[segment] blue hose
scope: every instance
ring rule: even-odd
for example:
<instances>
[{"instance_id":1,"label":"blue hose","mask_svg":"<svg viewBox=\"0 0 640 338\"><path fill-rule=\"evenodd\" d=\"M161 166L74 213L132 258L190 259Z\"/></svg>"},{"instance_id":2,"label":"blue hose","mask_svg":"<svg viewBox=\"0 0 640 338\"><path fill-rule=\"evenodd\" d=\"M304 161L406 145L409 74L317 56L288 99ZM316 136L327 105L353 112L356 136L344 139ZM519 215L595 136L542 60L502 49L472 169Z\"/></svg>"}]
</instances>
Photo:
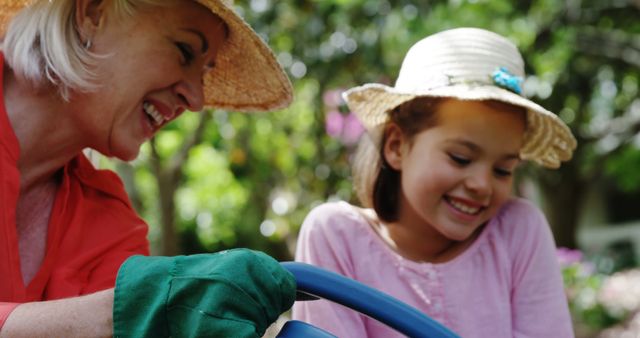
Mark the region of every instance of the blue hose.
<instances>
[{"instance_id":1,"label":"blue hose","mask_svg":"<svg viewBox=\"0 0 640 338\"><path fill-rule=\"evenodd\" d=\"M378 290L365 285L359 282L330 271L308 264L296 262L284 262L280 264L296 277L298 291L307 295L307 300L309 295L329 300L341 304L381 322L409 337L416 338L459 338L459 336L438 322L416 309Z\"/></svg>"}]
</instances>

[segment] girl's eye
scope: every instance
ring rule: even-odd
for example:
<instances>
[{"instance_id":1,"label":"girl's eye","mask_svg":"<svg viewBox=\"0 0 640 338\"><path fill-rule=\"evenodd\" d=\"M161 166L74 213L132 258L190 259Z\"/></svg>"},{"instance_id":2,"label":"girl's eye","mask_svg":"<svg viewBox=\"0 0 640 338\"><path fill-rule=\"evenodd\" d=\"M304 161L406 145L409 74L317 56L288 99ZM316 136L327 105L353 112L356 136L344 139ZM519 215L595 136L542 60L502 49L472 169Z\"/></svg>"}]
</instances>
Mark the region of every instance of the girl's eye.
<instances>
[{"instance_id":1,"label":"girl's eye","mask_svg":"<svg viewBox=\"0 0 640 338\"><path fill-rule=\"evenodd\" d=\"M513 175L512 171L500 168L496 168L495 167L494 172L497 177L509 177Z\"/></svg>"},{"instance_id":2,"label":"girl's eye","mask_svg":"<svg viewBox=\"0 0 640 338\"><path fill-rule=\"evenodd\" d=\"M452 154L450 152L449 156L456 164L464 166L465 165L469 164L471 161L470 159L465 158L458 155Z\"/></svg>"},{"instance_id":3,"label":"girl's eye","mask_svg":"<svg viewBox=\"0 0 640 338\"><path fill-rule=\"evenodd\" d=\"M176 45L180 52L183 58L183 63L186 65L190 64L191 62L194 58L194 54L192 49L191 46L185 43L178 42Z\"/></svg>"}]
</instances>

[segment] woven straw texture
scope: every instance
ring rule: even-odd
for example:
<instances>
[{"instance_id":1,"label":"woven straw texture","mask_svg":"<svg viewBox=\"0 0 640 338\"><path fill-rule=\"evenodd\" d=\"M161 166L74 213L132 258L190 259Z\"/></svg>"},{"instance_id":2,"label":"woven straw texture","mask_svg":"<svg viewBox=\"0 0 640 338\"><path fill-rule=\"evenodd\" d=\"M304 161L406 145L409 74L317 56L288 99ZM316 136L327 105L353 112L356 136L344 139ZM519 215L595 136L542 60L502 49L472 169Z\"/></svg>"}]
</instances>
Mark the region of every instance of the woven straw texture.
<instances>
[{"instance_id":1,"label":"woven straw texture","mask_svg":"<svg viewBox=\"0 0 640 338\"><path fill-rule=\"evenodd\" d=\"M31 1L27 0L0 0L0 29L3 35L12 16L18 11Z\"/></svg>"},{"instance_id":2,"label":"woven straw texture","mask_svg":"<svg viewBox=\"0 0 640 338\"><path fill-rule=\"evenodd\" d=\"M520 155L522 159L532 161L549 168L558 168L562 161L570 160L577 143L566 124L553 113L513 91L496 85L491 76L497 69L504 68L515 77L524 78L524 63L518 50L509 40L495 33L475 28L457 28L432 35L420 41L411 47L403 62L395 87L374 83L356 87L345 92L343 96L351 110L358 116L368 131L373 131L388 120L388 112L399 105L417 97L433 97L454 98L462 100L497 100L525 108L527 112L527 129Z\"/></svg>"},{"instance_id":3,"label":"woven straw texture","mask_svg":"<svg viewBox=\"0 0 640 338\"><path fill-rule=\"evenodd\" d=\"M214 0L195 0L200 4L204 5L226 22L229 28L229 38L219 52L216 61L216 67L204 76L204 85L205 107L209 107L248 112L274 110L288 106L292 100L292 87L288 78L278 63L272 51L246 22L233 10L232 6L228 1ZM0 0L0 29L3 36L11 18L15 13L34 0ZM50 0L54 1L71 1L69 0Z\"/></svg>"}]
</instances>

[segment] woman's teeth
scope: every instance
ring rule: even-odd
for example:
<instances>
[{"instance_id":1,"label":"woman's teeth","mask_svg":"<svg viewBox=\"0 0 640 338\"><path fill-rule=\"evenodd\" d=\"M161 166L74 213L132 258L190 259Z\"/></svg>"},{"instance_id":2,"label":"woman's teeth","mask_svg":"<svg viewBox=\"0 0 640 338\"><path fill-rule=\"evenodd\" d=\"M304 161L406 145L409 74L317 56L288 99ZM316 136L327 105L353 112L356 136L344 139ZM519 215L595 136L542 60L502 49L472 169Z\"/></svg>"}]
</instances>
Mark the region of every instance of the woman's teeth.
<instances>
[{"instance_id":1,"label":"woman's teeth","mask_svg":"<svg viewBox=\"0 0 640 338\"><path fill-rule=\"evenodd\" d=\"M462 212L470 215L474 215L478 213L480 211L480 207L470 207L466 205L451 199L449 199L449 203L456 209Z\"/></svg>"},{"instance_id":2,"label":"woman's teeth","mask_svg":"<svg viewBox=\"0 0 640 338\"><path fill-rule=\"evenodd\" d=\"M144 102L143 105L144 112L149 116L155 125L156 126L158 126L162 124L165 120L163 115L158 112L154 105L151 104L147 102Z\"/></svg>"}]
</instances>

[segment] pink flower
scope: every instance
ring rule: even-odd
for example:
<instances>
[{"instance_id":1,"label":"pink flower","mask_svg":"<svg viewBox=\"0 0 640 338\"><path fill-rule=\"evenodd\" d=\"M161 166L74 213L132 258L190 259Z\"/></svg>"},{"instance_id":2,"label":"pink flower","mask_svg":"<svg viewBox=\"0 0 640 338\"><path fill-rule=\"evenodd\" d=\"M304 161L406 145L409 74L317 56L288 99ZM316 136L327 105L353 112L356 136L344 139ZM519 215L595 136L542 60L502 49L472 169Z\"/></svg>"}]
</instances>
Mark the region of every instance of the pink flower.
<instances>
[{"instance_id":1,"label":"pink flower","mask_svg":"<svg viewBox=\"0 0 640 338\"><path fill-rule=\"evenodd\" d=\"M350 113L344 117L344 122L341 140L344 144L348 145L352 145L358 142L359 139L365 129L357 117L352 113Z\"/></svg>"},{"instance_id":2,"label":"pink flower","mask_svg":"<svg viewBox=\"0 0 640 338\"><path fill-rule=\"evenodd\" d=\"M327 134L333 138L339 139L344 144L348 146L356 144L364 131L364 128L356 116L352 113L344 115L337 111L333 110L333 111L328 112L325 118L325 126Z\"/></svg>"},{"instance_id":3,"label":"pink flower","mask_svg":"<svg viewBox=\"0 0 640 338\"><path fill-rule=\"evenodd\" d=\"M567 266L582 262L583 255L581 251L567 248L563 247L559 247L557 250L557 257L559 262L561 266Z\"/></svg>"},{"instance_id":4,"label":"pink flower","mask_svg":"<svg viewBox=\"0 0 640 338\"><path fill-rule=\"evenodd\" d=\"M343 121L344 119L341 113L337 111L331 111L326 114L325 121L325 127L327 134L334 138L339 138L342 132L343 126Z\"/></svg>"},{"instance_id":5,"label":"pink flower","mask_svg":"<svg viewBox=\"0 0 640 338\"><path fill-rule=\"evenodd\" d=\"M338 107L343 103L341 95L343 91L342 89L336 89L332 90L328 90L324 93L323 97L323 101L325 105L326 106L330 109L336 108Z\"/></svg>"}]
</instances>

